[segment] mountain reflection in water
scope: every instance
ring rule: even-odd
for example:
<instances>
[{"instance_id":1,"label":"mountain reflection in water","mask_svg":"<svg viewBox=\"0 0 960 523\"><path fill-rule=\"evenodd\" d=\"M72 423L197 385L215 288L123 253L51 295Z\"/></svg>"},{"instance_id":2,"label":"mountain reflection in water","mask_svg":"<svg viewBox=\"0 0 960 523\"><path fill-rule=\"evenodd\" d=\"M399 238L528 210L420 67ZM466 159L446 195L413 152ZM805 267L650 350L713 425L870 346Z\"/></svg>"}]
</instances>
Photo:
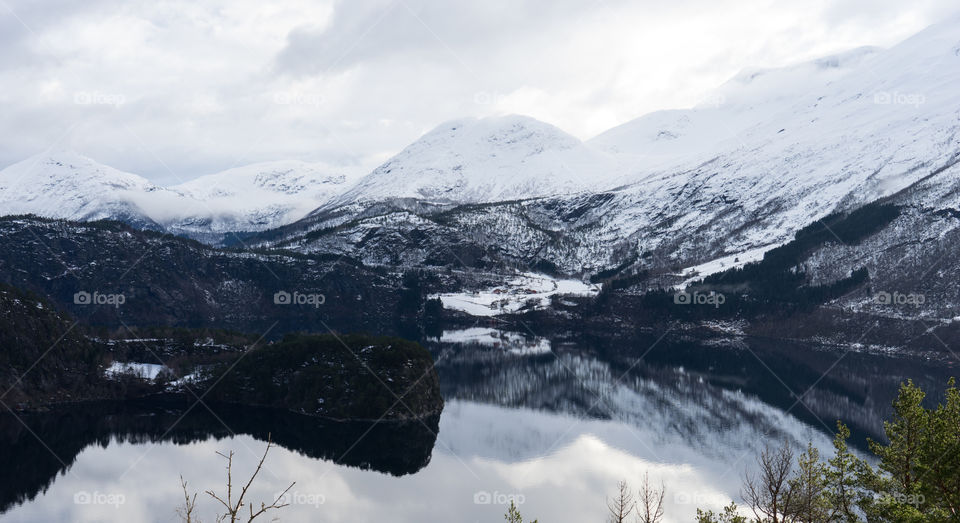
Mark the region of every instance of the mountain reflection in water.
<instances>
[{"instance_id":1,"label":"mountain reflection in water","mask_svg":"<svg viewBox=\"0 0 960 523\"><path fill-rule=\"evenodd\" d=\"M226 405L197 406L193 408L176 399L156 399L130 402L100 402L53 409L49 412L20 415L18 420L10 414L0 416L0 448L6 449L0 456L0 509L31 499L58 475L67 471L79 453L89 446L107 447L120 442L142 445L169 442L179 445L186 445L207 440L247 435L264 442L270 437L276 445L310 458L331 461L337 464L399 476L415 473L429 463L435 441L439 417L420 421L380 423L360 422L338 422L274 410Z\"/></svg>"},{"instance_id":2,"label":"mountain reflection in water","mask_svg":"<svg viewBox=\"0 0 960 523\"><path fill-rule=\"evenodd\" d=\"M0 454L0 501L11 521L171 520L173 508L182 501L177 475L181 473L200 490L222 487L222 467L213 451L234 449L248 462L257 458L269 432L279 448L269 461L259 495L268 497L294 480L304 499L324 499L320 506L294 505L277 514L284 520L495 521L503 516L496 495L523 495L523 514L544 521L601 521L605 514L605 499L620 478L636 482L645 471L668 484L667 521L690 521L697 507L718 508L739 494L739 478L764 444L788 441L797 446L810 442L828 452L834 421L842 418L854 430L853 444L863 450L866 437L882 438L882 424L900 382L910 377L937 398L953 369L899 356L828 350L789 344L737 340L720 343L702 343L652 336L614 342L584 339L563 343L521 334L474 328L423 340L436 359L446 406L439 421L386 424L338 423L257 409L215 407L215 415L199 405L174 426L185 405L97 403L22 417L30 431L10 416L0 417L0 445L10 451ZM79 489L126 492L128 503L117 511L71 503L70 496ZM135 482L154 476L159 486L144 486Z\"/></svg>"}]
</instances>

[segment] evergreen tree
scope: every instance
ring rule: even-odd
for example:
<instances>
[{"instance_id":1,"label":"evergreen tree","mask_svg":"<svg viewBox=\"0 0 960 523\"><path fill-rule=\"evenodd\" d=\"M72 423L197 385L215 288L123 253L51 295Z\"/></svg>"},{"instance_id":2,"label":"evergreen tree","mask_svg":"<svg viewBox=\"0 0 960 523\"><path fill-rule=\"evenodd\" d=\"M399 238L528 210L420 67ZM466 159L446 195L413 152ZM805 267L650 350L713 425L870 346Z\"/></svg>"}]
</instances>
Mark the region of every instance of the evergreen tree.
<instances>
[{"instance_id":1,"label":"evergreen tree","mask_svg":"<svg viewBox=\"0 0 960 523\"><path fill-rule=\"evenodd\" d=\"M918 481L917 466L923 434L927 429L928 417L922 403L926 393L909 381L901 386L897 399L893 402L894 412L893 420L884 422L884 430L890 444L884 445L874 441L869 442L871 450L881 459L880 468L889 474L897 494L904 496L915 496L921 489Z\"/></svg>"},{"instance_id":2,"label":"evergreen tree","mask_svg":"<svg viewBox=\"0 0 960 523\"><path fill-rule=\"evenodd\" d=\"M513 500L511 500L510 505L508 511L505 515L505 520L509 523L523 523L523 518L515 504ZM530 523L539 523L535 520Z\"/></svg>"},{"instance_id":3,"label":"evergreen tree","mask_svg":"<svg viewBox=\"0 0 960 523\"><path fill-rule=\"evenodd\" d=\"M731 502L731 504L725 507L722 513L717 514L712 511L704 511L700 509L697 510L696 523L748 523L748 519L738 513L738 508L735 502Z\"/></svg>"},{"instance_id":4,"label":"evergreen tree","mask_svg":"<svg viewBox=\"0 0 960 523\"><path fill-rule=\"evenodd\" d=\"M807 450L798 457L798 470L795 477L789 481L791 490L795 493L795 501L791 513L799 521L826 521L829 510L825 494L827 487L827 469L820 459L819 450L808 442Z\"/></svg>"},{"instance_id":5,"label":"evergreen tree","mask_svg":"<svg viewBox=\"0 0 960 523\"><path fill-rule=\"evenodd\" d=\"M925 431L921 437L916 465L917 483L916 491L920 495L915 499L907 501L929 501L931 510L939 514L944 514L952 520L960 520L960 394L955 385L955 380L951 379L945 395L945 401L934 410L927 412L927 419L924 425Z\"/></svg>"},{"instance_id":6,"label":"evergreen tree","mask_svg":"<svg viewBox=\"0 0 960 523\"><path fill-rule=\"evenodd\" d=\"M868 466L865 462L855 456L849 449L846 441L850 436L850 432L847 426L838 421L836 434L833 441L835 456L829 460L824 472L824 497L829 508L828 517L823 521L830 521L850 523L861 521L860 514L858 508L860 501L863 497L863 489L862 480L865 470ZM805 521L816 521L816 519L810 519Z\"/></svg>"}]
</instances>

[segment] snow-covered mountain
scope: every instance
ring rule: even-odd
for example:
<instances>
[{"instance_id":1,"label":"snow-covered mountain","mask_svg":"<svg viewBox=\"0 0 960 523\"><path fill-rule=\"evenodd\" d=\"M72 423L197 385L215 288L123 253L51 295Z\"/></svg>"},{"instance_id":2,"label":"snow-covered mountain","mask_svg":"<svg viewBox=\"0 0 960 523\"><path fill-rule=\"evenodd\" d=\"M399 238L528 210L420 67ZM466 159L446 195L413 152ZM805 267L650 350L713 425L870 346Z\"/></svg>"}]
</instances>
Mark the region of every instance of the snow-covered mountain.
<instances>
[{"instance_id":1,"label":"snow-covered mountain","mask_svg":"<svg viewBox=\"0 0 960 523\"><path fill-rule=\"evenodd\" d=\"M753 335L854 342L880 347L887 343L937 349L940 340L960 336L960 155L960 18L938 24L886 51L866 48L782 69L743 72L719 88L709 104L648 115L583 142L537 120L515 116L451 122L430 132L364 178L340 177L324 167L288 162L254 165L166 189L71 153L44 154L0 171L0 214L30 213L79 220L110 218L217 242L229 231L255 231L242 240L253 247L317 254L320 261L349 259L348 268L418 279L410 289L443 296L498 287L516 271L572 275L604 283L595 318L581 312L587 325L629 325L660 302L630 302L667 296L658 292L637 298L648 290L669 289L763 256L772 246L784 244L775 267L753 267L764 277L803 280L787 299L817 310L788 325L764 318L733 330ZM873 299L879 291L894 296L920 292L926 305L905 311ZM571 297L549 301L559 316L570 319L581 302ZM765 291L746 273L730 292ZM369 303L364 281L354 281L350 294ZM11 227L30 233L36 220L10 219ZM855 231L845 242L827 223ZM763 311L768 295L744 303ZM839 317L837 308L851 314L851 321ZM91 231L89 245L97 245L97 231ZM122 237L114 248L125 253ZM62 226L48 225L52 236Z\"/></svg>"},{"instance_id":2,"label":"snow-covered mountain","mask_svg":"<svg viewBox=\"0 0 960 523\"><path fill-rule=\"evenodd\" d=\"M118 170L71 151L46 151L10 166L0 172L0 215L33 214L45 217L83 221L106 219L122 220L142 228L161 228L152 209L178 205L184 197L179 193L153 184L143 177Z\"/></svg>"},{"instance_id":3,"label":"snow-covered mountain","mask_svg":"<svg viewBox=\"0 0 960 523\"><path fill-rule=\"evenodd\" d=\"M697 107L649 114L584 142L548 124L520 116L457 120L438 126L359 181L326 168L297 162L278 162L235 169L169 188L156 187L139 177L100 166L83 157L37 157L0 172L0 211L79 219L115 217L197 237L236 231L268 231L254 240L260 245L352 255L371 263L447 263L451 246L467 246L455 255L490 264L506 258L525 263L543 261L565 273L598 271L640 256L659 267L689 267L729 255L757 252L790 239L796 230L834 212L848 210L908 188L960 160L960 22L954 18L930 28L888 50L864 48L781 69L743 71ZM37 163L47 170L36 176L21 176Z\"/></svg>"},{"instance_id":4,"label":"snow-covered mountain","mask_svg":"<svg viewBox=\"0 0 960 523\"><path fill-rule=\"evenodd\" d=\"M616 161L612 156L587 146L578 139L553 126L528 117L514 115L481 119L464 119L444 123L425 135L362 179L355 187L332 202L332 206L356 203L408 198L447 204L482 203L524 199L597 190L612 186L618 172Z\"/></svg>"},{"instance_id":5,"label":"snow-covered mountain","mask_svg":"<svg viewBox=\"0 0 960 523\"><path fill-rule=\"evenodd\" d=\"M863 47L848 52L778 69L750 69L742 71L709 95L697 106L691 109L656 111L609 130L590 140L590 144L608 152L630 156L634 169L651 171L659 167L674 168L680 164L713 154L724 148L738 145L738 135L783 111L800 100L804 100L814 91L842 78L852 70L882 52L878 47Z\"/></svg>"},{"instance_id":6,"label":"snow-covered mountain","mask_svg":"<svg viewBox=\"0 0 960 523\"><path fill-rule=\"evenodd\" d=\"M453 259L443 251L486 265L507 258L526 264L544 260L564 272L597 271L646 254L645 262L658 268L687 267L727 255L751 251L756 253L790 239L797 230L831 213L851 209L904 189L960 159L960 18L940 23L888 50L864 48L781 69L744 71L719 88L705 103L691 109L652 113L583 143L533 119L510 117L454 122L437 128L358 183L356 187L304 220L273 234L265 242L310 252L348 253L372 263L443 263ZM488 204L456 207L460 202Z\"/></svg>"},{"instance_id":7,"label":"snow-covered mountain","mask_svg":"<svg viewBox=\"0 0 960 523\"><path fill-rule=\"evenodd\" d=\"M780 70L743 73L721 87L713 98L719 104L646 116L607 132L587 142L630 161L635 182L607 204L618 209L616 216L600 228L609 239L635 233L648 243L669 245L669 250L703 248L704 242L714 243L713 251L738 252L783 241L799 228L836 210L849 209L898 191L956 161L960 152L960 91L954 87L960 82L960 19L936 25L889 50L863 49Z\"/></svg>"},{"instance_id":8,"label":"snow-covered mountain","mask_svg":"<svg viewBox=\"0 0 960 523\"><path fill-rule=\"evenodd\" d=\"M177 219L166 224L171 230L197 234L206 232L221 233L236 231L261 231L290 223L299 219L349 188L360 177L355 174L344 174L326 165L291 160L260 163L226 170L215 174L207 175L170 188L188 197L189 204L179 210Z\"/></svg>"},{"instance_id":9,"label":"snow-covered mountain","mask_svg":"<svg viewBox=\"0 0 960 523\"><path fill-rule=\"evenodd\" d=\"M124 221L137 227L169 231L216 242L217 237L230 232L252 232L280 226L301 218L350 186L357 176L334 174L335 170L324 165L295 161L284 161L255 164L201 177L175 187L160 187L137 175L117 170L72 151L45 151L0 171L0 215L33 214L44 217L82 221L109 219Z\"/></svg>"}]
</instances>

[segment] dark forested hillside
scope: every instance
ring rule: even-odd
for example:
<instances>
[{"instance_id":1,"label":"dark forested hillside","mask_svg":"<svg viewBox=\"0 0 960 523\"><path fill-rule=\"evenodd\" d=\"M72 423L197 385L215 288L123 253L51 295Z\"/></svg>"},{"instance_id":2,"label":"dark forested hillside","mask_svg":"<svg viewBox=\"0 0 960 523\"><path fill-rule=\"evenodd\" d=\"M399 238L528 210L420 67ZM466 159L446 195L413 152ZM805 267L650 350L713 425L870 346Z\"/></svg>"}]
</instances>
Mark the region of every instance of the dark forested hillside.
<instances>
[{"instance_id":1,"label":"dark forested hillside","mask_svg":"<svg viewBox=\"0 0 960 523\"><path fill-rule=\"evenodd\" d=\"M103 348L84 337L84 328L75 321L55 311L49 303L32 294L0 284L0 401L11 408L26 407L43 403L88 399L105 393L100 368L103 356Z\"/></svg>"},{"instance_id":2,"label":"dark forested hillside","mask_svg":"<svg viewBox=\"0 0 960 523\"><path fill-rule=\"evenodd\" d=\"M344 256L313 256L282 252L264 252L214 249L184 238L133 229L118 222L77 223L26 217L0 217L0 281L41 294L86 323L113 326L126 325L208 327L227 327L246 332L265 332L272 324L280 331L298 330L319 331L336 330L381 332L388 330L399 295L399 275L366 267ZM123 296L112 302L102 296ZM308 296L297 303L297 296Z\"/></svg>"}]
</instances>

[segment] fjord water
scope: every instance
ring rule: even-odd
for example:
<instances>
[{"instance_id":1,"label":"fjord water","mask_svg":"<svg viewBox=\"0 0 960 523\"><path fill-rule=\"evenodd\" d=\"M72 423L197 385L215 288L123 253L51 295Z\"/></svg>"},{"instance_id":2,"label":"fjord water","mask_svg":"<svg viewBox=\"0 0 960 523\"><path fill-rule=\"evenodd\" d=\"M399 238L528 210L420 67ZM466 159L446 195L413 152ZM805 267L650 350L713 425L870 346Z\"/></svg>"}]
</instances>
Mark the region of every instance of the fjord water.
<instances>
[{"instance_id":1,"label":"fjord water","mask_svg":"<svg viewBox=\"0 0 960 523\"><path fill-rule=\"evenodd\" d=\"M672 342L655 337L613 342L589 340L565 343L474 327L424 341L436 358L446 405L440 419L402 424L339 423L254 409L181 405L174 402L94 404L27 416L0 418L0 499L3 521L174 521L182 496L180 474L199 495L200 518L211 521L216 505L203 491L225 489L225 460L215 452L236 452L234 478L250 476L270 434L276 444L248 499L269 502L290 483L289 506L273 514L283 521L500 521L510 499L516 500L525 516L545 522L604 521L606 498L622 478L637 486L644 473L665 484L667 521L690 521L697 507L718 508L737 496L742 474L766 442L805 445L809 440L826 451L835 419L841 418L854 429L854 445L863 449L865 437L880 437L884 415L900 381L911 377L936 397L953 368L897 356L740 341L708 343Z\"/></svg>"}]
</instances>

